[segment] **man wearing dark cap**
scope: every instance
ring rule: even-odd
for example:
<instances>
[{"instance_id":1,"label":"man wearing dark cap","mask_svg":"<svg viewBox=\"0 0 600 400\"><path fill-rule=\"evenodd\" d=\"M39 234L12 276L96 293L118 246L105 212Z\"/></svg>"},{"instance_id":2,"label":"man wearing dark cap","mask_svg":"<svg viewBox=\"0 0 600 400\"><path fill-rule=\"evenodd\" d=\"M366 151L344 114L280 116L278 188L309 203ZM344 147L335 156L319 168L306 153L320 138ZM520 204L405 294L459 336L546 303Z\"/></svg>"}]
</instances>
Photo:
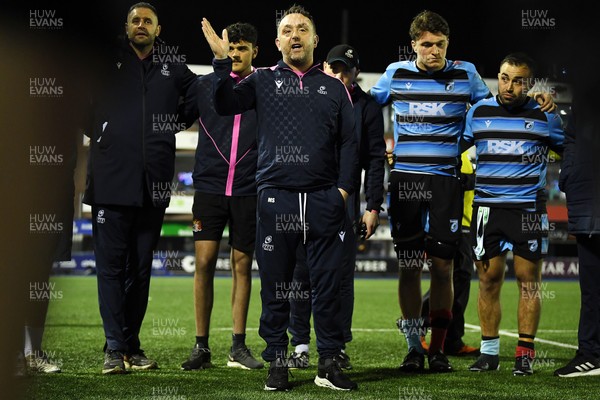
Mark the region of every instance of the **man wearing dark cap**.
<instances>
[{"instance_id":1,"label":"man wearing dark cap","mask_svg":"<svg viewBox=\"0 0 600 400\"><path fill-rule=\"evenodd\" d=\"M341 44L331 48L323 65L325 72L340 79L345 85L350 94L353 103L356 120L356 136L359 147L359 172L356 176L355 188L360 188L362 171L365 170L364 191L366 206L364 212L360 214L361 197L358 189L347 201L348 215L352 222L353 229L346 233L346 247L340 292L341 308L339 315L339 322L343 328L344 336L344 348L335 359L340 367L346 369L352 369L349 356L345 353L345 345L352 340L351 324L353 311L354 293L353 283L357 246L356 235L360 233L361 239L368 239L373 235L379 223L379 211L383 201L385 157L384 126L382 108L373 98L363 91L356 81L360 71L359 55L355 48L346 44ZM291 354L290 363L292 368L306 368L309 364L310 319L311 309L310 299L298 298L291 300L291 313L289 331L292 337L291 344L295 346L295 351ZM300 253L294 273L294 278L302 293L310 293L310 282L304 256Z\"/></svg>"}]
</instances>

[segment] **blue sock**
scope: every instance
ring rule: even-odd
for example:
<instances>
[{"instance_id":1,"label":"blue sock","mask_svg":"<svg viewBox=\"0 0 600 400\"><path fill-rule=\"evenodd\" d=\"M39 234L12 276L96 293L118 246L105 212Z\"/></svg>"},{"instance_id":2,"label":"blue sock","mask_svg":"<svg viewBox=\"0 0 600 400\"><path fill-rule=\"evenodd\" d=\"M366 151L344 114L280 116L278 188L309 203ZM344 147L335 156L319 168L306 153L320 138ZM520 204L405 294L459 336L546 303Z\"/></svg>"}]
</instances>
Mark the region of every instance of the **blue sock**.
<instances>
[{"instance_id":1,"label":"blue sock","mask_svg":"<svg viewBox=\"0 0 600 400\"><path fill-rule=\"evenodd\" d=\"M481 344L480 352L483 354L492 355L499 355L500 342L499 337L482 337Z\"/></svg>"},{"instance_id":2,"label":"blue sock","mask_svg":"<svg viewBox=\"0 0 600 400\"><path fill-rule=\"evenodd\" d=\"M416 349L419 353L424 354L425 352L421 344L420 335L425 331L423 325L423 318L415 318L411 319L402 319L402 330L404 333L406 338L409 351L412 349Z\"/></svg>"}]
</instances>

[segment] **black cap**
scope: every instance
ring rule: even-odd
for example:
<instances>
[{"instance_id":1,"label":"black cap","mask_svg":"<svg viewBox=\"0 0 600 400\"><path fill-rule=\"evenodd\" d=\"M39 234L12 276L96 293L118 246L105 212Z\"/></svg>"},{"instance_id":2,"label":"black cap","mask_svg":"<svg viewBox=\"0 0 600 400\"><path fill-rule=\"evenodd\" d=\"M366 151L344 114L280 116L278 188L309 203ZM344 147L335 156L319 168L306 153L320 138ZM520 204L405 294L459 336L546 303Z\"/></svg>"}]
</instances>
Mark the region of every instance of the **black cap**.
<instances>
[{"instance_id":1,"label":"black cap","mask_svg":"<svg viewBox=\"0 0 600 400\"><path fill-rule=\"evenodd\" d=\"M359 57L357 51L351 46L345 44L341 44L334 47L330 50L327 56L326 60L328 64L338 61L342 62L346 64L348 68L359 68Z\"/></svg>"}]
</instances>

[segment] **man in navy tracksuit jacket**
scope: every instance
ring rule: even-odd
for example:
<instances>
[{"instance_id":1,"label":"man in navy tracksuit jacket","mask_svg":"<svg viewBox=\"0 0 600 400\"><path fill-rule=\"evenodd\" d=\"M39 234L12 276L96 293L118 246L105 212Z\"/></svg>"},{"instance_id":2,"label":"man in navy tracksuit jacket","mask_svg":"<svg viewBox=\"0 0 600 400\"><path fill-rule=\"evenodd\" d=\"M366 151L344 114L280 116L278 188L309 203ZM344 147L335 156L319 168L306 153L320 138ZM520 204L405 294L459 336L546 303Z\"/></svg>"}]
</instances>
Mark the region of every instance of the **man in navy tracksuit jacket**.
<instances>
[{"instance_id":1,"label":"man in navy tracksuit jacket","mask_svg":"<svg viewBox=\"0 0 600 400\"><path fill-rule=\"evenodd\" d=\"M346 235L347 250L345 254L344 269L342 276L340 297L341 303L339 322L343 329L344 337L344 348L335 358L342 369L351 369L350 357L345 351L345 345L353 340L351 328L354 302L354 275L357 247L356 238L358 234L364 239L370 238L375 232L379 223L379 211L383 201L385 166L384 120L381 106L355 82L360 71L359 56L355 48L343 43L330 49L323 70L343 81L350 93L356 118L356 138L359 145L359 171L365 171L364 188L366 208L361 214L361 173L356 174L355 193L347 200L347 211L353 227ZM291 365L297 368L307 368L309 364L310 320L311 302L301 298L295 300L291 299L291 318L289 330L292 336L291 343L296 348L291 355ZM300 283L302 290L310 290L310 281L303 251L299 251L299 261L294 272L294 280ZM362 226L363 232L359 232Z\"/></svg>"},{"instance_id":2,"label":"man in navy tracksuit jacket","mask_svg":"<svg viewBox=\"0 0 600 400\"><path fill-rule=\"evenodd\" d=\"M286 356L289 340L287 334L290 310L290 296L305 295L292 290L291 285L296 259L296 249L301 244L305 245L312 288L313 313L319 357L319 371L314 383L320 386L344 390L356 389L356 384L345 377L333 359L343 347L342 329L335 321L340 308L339 291L346 230L352 228L346 224L345 198L353 192L357 165L357 146L354 129L355 121L351 100L343 83L325 73L313 61L313 51L318 41L311 16L302 7L296 6L287 11L279 23L276 43L284 58L271 68L260 68L236 85L230 77L231 60L226 57L229 44L226 36L221 40L205 18L202 23L205 36L215 56L213 63L215 74L215 109L221 114L236 114L252 108L257 111L258 129L257 137L259 154L257 171L258 213L256 254L261 280L262 311L259 332L268 345L262 354L264 360L271 362L265 390L289 390Z\"/></svg>"},{"instance_id":3,"label":"man in navy tracksuit jacket","mask_svg":"<svg viewBox=\"0 0 600 400\"><path fill-rule=\"evenodd\" d=\"M174 54L167 54L156 38L160 32L156 10L146 3L131 6L127 16L127 37L120 42L103 78L95 102L85 197L84 202L92 206L93 239L97 273L99 302L106 340L103 374L125 373L125 367L135 369L151 369L157 366L155 361L147 359L140 347L139 332L147 308L153 251L158 241L166 208L169 204L174 170L175 148L175 133L191 125L196 115L190 105L190 115L183 115L184 105L194 104L193 94L196 76L185 64L167 61L176 59Z\"/></svg>"}]
</instances>

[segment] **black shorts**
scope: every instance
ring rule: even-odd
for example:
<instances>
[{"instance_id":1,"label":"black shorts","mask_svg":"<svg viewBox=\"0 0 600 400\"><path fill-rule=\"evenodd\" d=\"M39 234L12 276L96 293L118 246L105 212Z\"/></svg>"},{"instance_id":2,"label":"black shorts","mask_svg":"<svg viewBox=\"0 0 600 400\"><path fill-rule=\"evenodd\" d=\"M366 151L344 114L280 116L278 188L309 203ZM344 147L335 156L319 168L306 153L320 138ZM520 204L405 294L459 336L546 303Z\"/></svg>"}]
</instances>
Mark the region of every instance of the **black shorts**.
<instances>
[{"instance_id":1,"label":"black shorts","mask_svg":"<svg viewBox=\"0 0 600 400\"><path fill-rule=\"evenodd\" d=\"M426 235L438 241L451 244L458 243L461 236L461 224L463 209L463 196L460 182L457 178L437 175L407 173L391 171L388 186L388 211L391 233L397 246L401 248L403 242L412 249L421 248L423 245L415 247L415 240L423 240Z\"/></svg>"},{"instance_id":2,"label":"black shorts","mask_svg":"<svg viewBox=\"0 0 600 400\"><path fill-rule=\"evenodd\" d=\"M473 256L475 260L487 260L513 250L513 254L533 261L541 259L548 252L548 242L549 222L545 207L537 211L527 210L520 208L503 208L474 205L471 224Z\"/></svg>"},{"instance_id":3,"label":"black shorts","mask_svg":"<svg viewBox=\"0 0 600 400\"><path fill-rule=\"evenodd\" d=\"M192 210L193 216L193 232L194 240L221 241L225 227L229 225L229 245L234 248L243 252L254 252L256 229L256 212L257 196L229 196L201 193L196 191Z\"/></svg>"}]
</instances>

